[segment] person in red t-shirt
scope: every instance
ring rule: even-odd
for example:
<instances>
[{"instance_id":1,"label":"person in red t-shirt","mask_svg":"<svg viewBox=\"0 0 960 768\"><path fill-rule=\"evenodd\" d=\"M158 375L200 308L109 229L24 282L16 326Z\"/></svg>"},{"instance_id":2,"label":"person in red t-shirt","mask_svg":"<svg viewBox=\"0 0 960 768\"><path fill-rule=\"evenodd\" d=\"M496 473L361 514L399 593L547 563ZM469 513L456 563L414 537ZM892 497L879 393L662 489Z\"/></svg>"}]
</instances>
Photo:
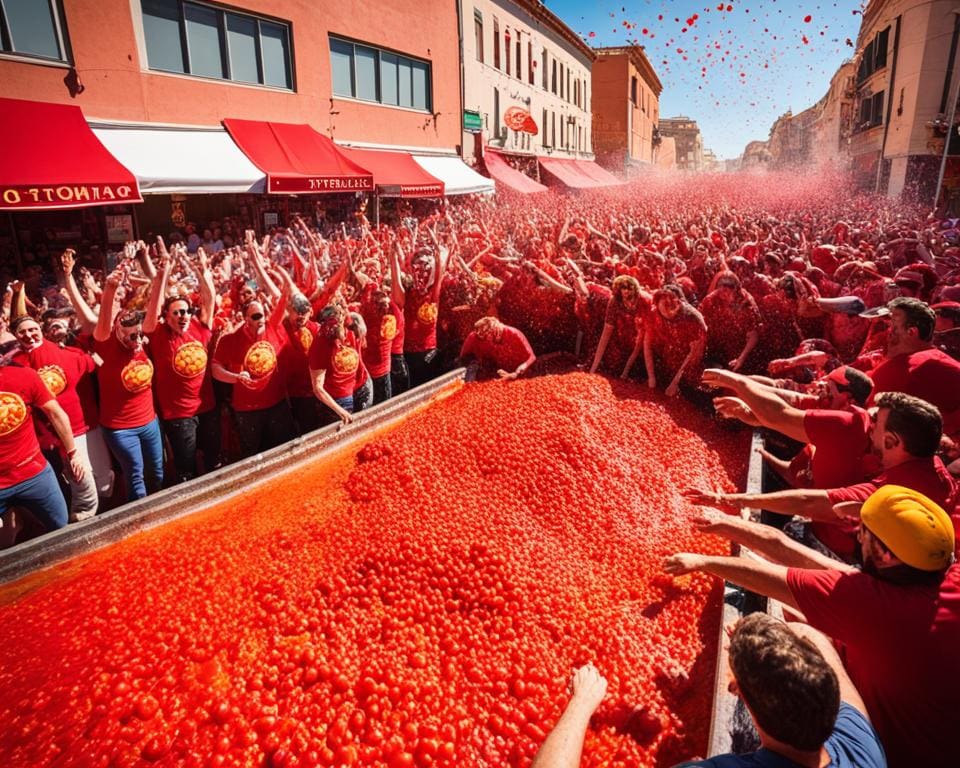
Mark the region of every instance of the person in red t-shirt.
<instances>
[{"instance_id":1,"label":"person in red t-shirt","mask_svg":"<svg viewBox=\"0 0 960 768\"><path fill-rule=\"evenodd\" d=\"M669 396L677 396L681 382L692 388L699 384L706 343L706 326L700 313L685 301L682 290L677 285L670 285L657 291L653 296L654 308L644 335L644 354L649 388L656 388L658 381L668 381L665 392Z\"/></svg>"},{"instance_id":2,"label":"person in red t-shirt","mask_svg":"<svg viewBox=\"0 0 960 768\"><path fill-rule=\"evenodd\" d=\"M17 341L7 341L0 348L0 526L9 506L18 506L27 509L50 531L67 525L68 515L66 504L54 471L43 456L34 429L32 408L41 408L63 446L74 481L80 482L86 472L74 442L69 418L36 371L9 362L20 346Z\"/></svg>"},{"instance_id":3,"label":"person in red t-shirt","mask_svg":"<svg viewBox=\"0 0 960 768\"><path fill-rule=\"evenodd\" d=\"M473 358L477 359L472 371L468 366L467 381L479 378L489 378L495 375L502 379L515 379L521 375L536 361L536 357L527 339L522 332L515 328L505 325L494 317L484 317L476 322L473 330L468 336L463 345L459 356L463 362Z\"/></svg>"},{"instance_id":4,"label":"person in red t-shirt","mask_svg":"<svg viewBox=\"0 0 960 768\"><path fill-rule=\"evenodd\" d=\"M398 318L402 315L402 310L392 299L390 295L370 281L361 290L360 312L367 329L366 341L362 351L362 359L372 380L374 405L386 401L392 396L391 377L391 352L397 333Z\"/></svg>"},{"instance_id":5,"label":"person in red t-shirt","mask_svg":"<svg viewBox=\"0 0 960 768\"><path fill-rule=\"evenodd\" d=\"M284 347L290 342L282 324L290 298L289 285L285 283L282 294L267 321L263 303L253 300L242 307L243 321L241 326L221 339L215 351L212 371L214 379L234 385L232 403L242 455L246 457L281 444L294 436L295 429L290 408L286 398L286 379L280 366Z\"/></svg>"},{"instance_id":6,"label":"person in red t-shirt","mask_svg":"<svg viewBox=\"0 0 960 768\"><path fill-rule=\"evenodd\" d=\"M838 644L848 673L862 696L892 768L946 768L957 763L956 735L960 730L960 653L960 566L955 561L956 529L943 509L922 494L900 486L886 485L876 490L861 507L860 548L863 572L795 542L771 527L706 510L695 523L701 531L723 536L766 558L720 557L680 552L667 558L663 568L670 574L681 575L695 571L707 573L776 600L801 613L812 627L827 634Z\"/></svg>"},{"instance_id":7,"label":"person in red t-shirt","mask_svg":"<svg viewBox=\"0 0 960 768\"><path fill-rule=\"evenodd\" d=\"M333 423L338 418L345 423L352 421L352 414L367 407L372 396L372 388L362 359L359 339L345 324L347 314L340 306L332 305L324 309L320 316L320 332L314 342L309 355L309 364L314 393L323 406L321 420L323 424Z\"/></svg>"},{"instance_id":8,"label":"person in red t-shirt","mask_svg":"<svg viewBox=\"0 0 960 768\"><path fill-rule=\"evenodd\" d=\"M707 327L707 359L715 364L726 366L735 372L743 369L758 341L761 318L755 301L751 295L742 289L739 279L731 272L722 272L716 277L714 290L706 295L699 307Z\"/></svg>"},{"instance_id":9,"label":"person in red t-shirt","mask_svg":"<svg viewBox=\"0 0 960 768\"><path fill-rule=\"evenodd\" d=\"M79 482L70 471L63 472L70 486L70 522L76 522L96 515L99 503L96 484L90 460L87 454L85 437L89 429L85 420L77 388L78 383L97 368L91 356L77 350L61 347L43 338L41 327L32 317L25 315L14 320L10 327L20 344L20 351L12 357L14 363L37 370L45 384L69 418L78 460L83 464L85 470ZM41 448L46 451L58 452L63 448L42 422L37 421L41 442Z\"/></svg>"},{"instance_id":10,"label":"person in red t-shirt","mask_svg":"<svg viewBox=\"0 0 960 768\"><path fill-rule=\"evenodd\" d=\"M389 293L392 306L396 306L395 319L395 332L390 349L390 397L395 396L403 393L409 389L410 383L409 371L404 353L405 337L405 318L403 309L404 288L399 262L401 251L399 244L395 244L389 259L390 272L389 283L385 280L384 287Z\"/></svg>"},{"instance_id":11,"label":"person in red t-shirt","mask_svg":"<svg viewBox=\"0 0 960 768\"><path fill-rule=\"evenodd\" d=\"M612 294L607 304L602 331L589 372L595 373L605 357L607 368L616 375L626 378L639 353L642 342L645 321L651 309L651 297L640 289L639 281L629 275L620 275L613 280L611 288Z\"/></svg>"},{"instance_id":12,"label":"person in red t-shirt","mask_svg":"<svg viewBox=\"0 0 960 768\"><path fill-rule=\"evenodd\" d=\"M309 352L315 339L320 334L320 325L311 318L312 306L309 300L301 294L295 294L291 300L284 326L290 343L284 347L282 365L286 378L286 389L298 435L303 435L320 427L320 415L317 402L313 393L309 370Z\"/></svg>"},{"instance_id":13,"label":"person in red t-shirt","mask_svg":"<svg viewBox=\"0 0 960 768\"><path fill-rule=\"evenodd\" d=\"M413 260L411 269L413 281L411 287L403 292L401 300L397 302L403 309L405 318L404 354L409 371L411 386L417 386L436 376L434 362L437 358L437 321L440 292L442 288L444 265L440 247L435 245L431 253L427 251L417 254Z\"/></svg>"},{"instance_id":14,"label":"person in red t-shirt","mask_svg":"<svg viewBox=\"0 0 960 768\"><path fill-rule=\"evenodd\" d=\"M925 303L913 298L899 298L889 302L890 324L885 359L868 373L875 383L874 398L883 392L898 391L916 396L936 406L943 416L945 432L950 436L960 431L960 363L933 345L936 317L934 311Z\"/></svg>"},{"instance_id":15,"label":"person in red t-shirt","mask_svg":"<svg viewBox=\"0 0 960 768\"><path fill-rule=\"evenodd\" d=\"M214 287L202 248L198 252L201 262L199 315L194 317L194 310L188 298L176 295L163 299L164 290L168 284L172 261L164 260L152 285L144 326L149 342L149 352L155 366L156 384L154 388L163 428L171 447L178 483L200 475L197 459L198 442L202 450L204 468L208 471L219 465L221 432L209 364L213 334L211 328L214 312Z\"/></svg>"},{"instance_id":16,"label":"person in red t-shirt","mask_svg":"<svg viewBox=\"0 0 960 768\"><path fill-rule=\"evenodd\" d=\"M122 468L127 487L127 501L141 498L161 487L163 480L162 439L153 403L153 365L144 349L143 313L135 310L116 310L117 292L127 273L121 266L107 277L102 297L100 313L93 334L95 351L103 361L98 374L101 399L101 421L106 442Z\"/></svg>"}]
</instances>

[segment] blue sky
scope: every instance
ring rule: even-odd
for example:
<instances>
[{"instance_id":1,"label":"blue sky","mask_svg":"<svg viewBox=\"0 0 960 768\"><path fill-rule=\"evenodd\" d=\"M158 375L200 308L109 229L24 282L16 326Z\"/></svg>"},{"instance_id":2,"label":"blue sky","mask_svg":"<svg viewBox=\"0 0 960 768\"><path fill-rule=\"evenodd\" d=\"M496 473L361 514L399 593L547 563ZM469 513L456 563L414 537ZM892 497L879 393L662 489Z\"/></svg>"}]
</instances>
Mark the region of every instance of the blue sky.
<instances>
[{"instance_id":1,"label":"blue sky","mask_svg":"<svg viewBox=\"0 0 960 768\"><path fill-rule=\"evenodd\" d=\"M768 0L713 2L668 2L653 0L584 3L573 0L547 0L546 5L592 46L624 45L634 40L643 46L663 85L660 103L662 117L685 115L698 120L706 145L722 158L738 157L749 140L766 138L775 119L789 109L799 113L825 95L831 77L841 62L853 55L863 4L855 0L831 2Z\"/></svg>"}]
</instances>

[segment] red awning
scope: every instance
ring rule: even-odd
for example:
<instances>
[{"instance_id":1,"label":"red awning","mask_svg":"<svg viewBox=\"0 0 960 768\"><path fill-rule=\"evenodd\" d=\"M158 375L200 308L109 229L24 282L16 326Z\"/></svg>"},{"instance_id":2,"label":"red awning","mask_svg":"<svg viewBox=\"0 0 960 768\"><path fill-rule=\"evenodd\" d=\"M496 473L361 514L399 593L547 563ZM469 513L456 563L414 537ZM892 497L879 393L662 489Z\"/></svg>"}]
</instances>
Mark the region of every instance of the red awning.
<instances>
[{"instance_id":1,"label":"red awning","mask_svg":"<svg viewBox=\"0 0 960 768\"><path fill-rule=\"evenodd\" d=\"M614 186L626 183L613 174L595 162L583 160L573 160L580 172L604 186Z\"/></svg>"},{"instance_id":2,"label":"red awning","mask_svg":"<svg viewBox=\"0 0 960 768\"><path fill-rule=\"evenodd\" d=\"M267 175L267 192L276 194L309 193L335 193L373 190L373 174L347 157L333 141L307 125L233 119L226 119L222 122L235 142L253 163Z\"/></svg>"},{"instance_id":3,"label":"red awning","mask_svg":"<svg viewBox=\"0 0 960 768\"><path fill-rule=\"evenodd\" d=\"M77 208L122 203L143 202L135 176L110 154L89 127L79 107L14 99L0 97L0 210L32 210Z\"/></svg>"},{"instance_id":4,"label":"red awning","mask_svg":"<svg viewBox=\"0 0 960 768\"><path fill-rule=\"evenodd\" d=\"M372 172L374 181L381 195L391 197L444 197L444 183L424 170L409 153L338 147L340 151L358 165Z\"/></svg>"},{"instance_id":5,"label":"red awning","mask_svg":"<svg viewBox=\"0 0 960 768\"><path fill-rule=\"evenodd\" d=\"M492 178L515 191L527 194L546 191L547 187L539 183L525 174L513 168L496 152L487 149L484 153L484 163L489 174Z\"/></svg>"},{"instance_id":6,"label":"red awning","mask_svg":"<svg viewBox=\"0 0 960 768\"><path fill-rule=\"evenodd\" d=\"M584 174L576 164L575 160L545 157L538 157L542 169L551 174L566 187L573 189L591 189L607 186Z\"/></svg>"}]
</instances>

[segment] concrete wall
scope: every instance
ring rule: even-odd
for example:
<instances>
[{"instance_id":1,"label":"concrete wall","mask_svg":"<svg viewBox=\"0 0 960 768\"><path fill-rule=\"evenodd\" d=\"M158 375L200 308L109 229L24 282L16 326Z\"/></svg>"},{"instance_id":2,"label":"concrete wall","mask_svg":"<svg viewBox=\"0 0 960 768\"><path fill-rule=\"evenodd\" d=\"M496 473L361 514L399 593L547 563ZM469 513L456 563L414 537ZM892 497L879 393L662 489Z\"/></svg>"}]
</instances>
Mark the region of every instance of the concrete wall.
<instances>
[{"instance_id":1,"label":"concrete wall","mask_svg":"<svg viewBox=\"0 0 960 768\"><path fill-rule=\"evenodd\" d=\"M463 0L462 5L464 76L464 109L479 112L483 123L482 136L464 134L464 156L472 155L471 146L481 136L485 144L512 152L560 157L593 157L593 138L590 107L593 97L591 82L592 56L574 45L548 23L528 12L524 3L514 3L507 0ZM512 106L528 111L538 127L536 135L513 130L504 124L503 115ZM475 29L475 13L479 13L483 28L483 61L478 60ZM494 21L499 29L500 67L495 67L494 42ZM510 32L510 75L506 74L506 30ZM517 76L516 46L519 35L521 58L520 77ZM557 94L552 93L552 74L555 62L557 67ZM543 87L544 52L546 52L548 88ZM560 65L563 69L563 97L560 96ZM530 59L532 45L533 83L530 83ZM574 102L579 90L579 103ZM544 109L548 119L544 125Z\"/></svg>"},{"instance_id":2,"label":"concrete wall","mask_svg":"<svg viewBox=\"0 0 960 768\"><path fill-rule=\"evenodd\" d=\"M71 103L82 107L87 118L152 123L212 126L227 117L310 123L315 129L341 140L452 149L460 143L459 61L456 6L447 0L385 0L375 3L358 0L318 3L308 0L239 0L227 7L291 23L294 91L150 71L147 65L140 0L63 0L66 33L83 92L73 97L64 82L70 68L5 57L0 60L0 95L41 101ZM432 64L432 113L333 97L328 35L332 33L428 61Z\"/></svg>"}]
</instances>

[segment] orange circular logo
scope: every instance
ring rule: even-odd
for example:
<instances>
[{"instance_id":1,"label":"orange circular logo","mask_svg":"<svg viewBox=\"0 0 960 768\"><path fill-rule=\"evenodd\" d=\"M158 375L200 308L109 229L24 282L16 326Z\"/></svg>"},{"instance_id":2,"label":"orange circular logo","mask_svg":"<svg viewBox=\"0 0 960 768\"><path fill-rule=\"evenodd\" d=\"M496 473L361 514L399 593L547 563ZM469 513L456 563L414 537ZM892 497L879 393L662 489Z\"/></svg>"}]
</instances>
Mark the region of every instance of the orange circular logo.
<instances>
[{"instance_id":1,"label":"orange circular logo","mask_svg":"<svg viewBox=\"0 0 960 768\"><path fill-rule=\"evenodd\" d=\"M203 344L195 340L181 345L176 351L172 359L172 366L175 372L182 377L189 379L193 378L204 373L207 365L208 357L206 349Z\"/></svg>"},{"instance_id":2,"label":"orange circular logo","mask_svg":"<svg viewBox=\"0 0 960 768\"><path fill-rule=\"evenodd\" d=\"M297 330L296 335L297 340L302 349L305 353L310 351L314 338L313 334L307 326L303 326Z\"/></svg>"},{"instance_id":3,"label":"orange circular logo","mask_svg":"<svg viewBox=\"0 0 960 768\"><path fill-rule=\"evenodd\" d=\"M53 364L40 367L37 372L43 382L52 395L56 397L64 391L67 385L66 375L62 368L58 365Z\"/></svg>"},{"instance_id":4,"label":"orange circular logo","mask_svg":"<svg viewBox=\"0 0 960 768\"><path fill-rule=\"evenodd\" d=\"M150 387L154 370L151 362L147 359L133 359L125 365L120 374L122 384L126 390L134 394L139 393Z\"/></svg>"},{"instance_id":5,"label":"orange circular logo","mask_svg":"<svg viewBox=\"0 0 960 768\"><path fill-rule=\"evenodd\" d=\"M392 340L396 337L397 331L397 323L395 315L392 314L388 314L383 316L381 324L381 338L388 340Z\"/></svg>"},{"instance_id":6,"label":"orange circular logo","mask_svg":"<svg viewBox=\"0 0 960 768\"><path fill-rule=\"evenodd\" d=\"M333 367L336 372L342 374L347 374L355 372L359 364L359 355L355 349L348 346L343 346L334 356L332 362Z\"/></svg>"},{"instance_id":7,"label":"orange circular logo","mask_svg":"<svg viewBox=\"0 0 960 768\"><path fill-rule=\"evenodd\" d=\"M21 426L27 418L27 409L25 403L18 394L9 392L0 392L0 436L4 436L12 432Z\"/></svg>"},{"instance_id":8,"label":"orange circular logo","mask_svg":"<svg viewBox=\"0 0 960 768\"><path fill-rule=\"evenodd\" d=\"M420 306L417 312L417 318L420 323L426 325L430 325L436 322L438 314L438 309L436 304L431 302L426 302Z\"/></svg>"},{"instance_id":9,"label":"orange circular logo","mask_svg":"<svg viewBox=\"0 0 960 768\"><path fill-rule=\"evenodd\" d=\"M277 367L277 356L274 347L267 341L258 341L249 348L244 359L243 368L255 378L262 378L271 375Z\"/></svg>"}]
</instances>

